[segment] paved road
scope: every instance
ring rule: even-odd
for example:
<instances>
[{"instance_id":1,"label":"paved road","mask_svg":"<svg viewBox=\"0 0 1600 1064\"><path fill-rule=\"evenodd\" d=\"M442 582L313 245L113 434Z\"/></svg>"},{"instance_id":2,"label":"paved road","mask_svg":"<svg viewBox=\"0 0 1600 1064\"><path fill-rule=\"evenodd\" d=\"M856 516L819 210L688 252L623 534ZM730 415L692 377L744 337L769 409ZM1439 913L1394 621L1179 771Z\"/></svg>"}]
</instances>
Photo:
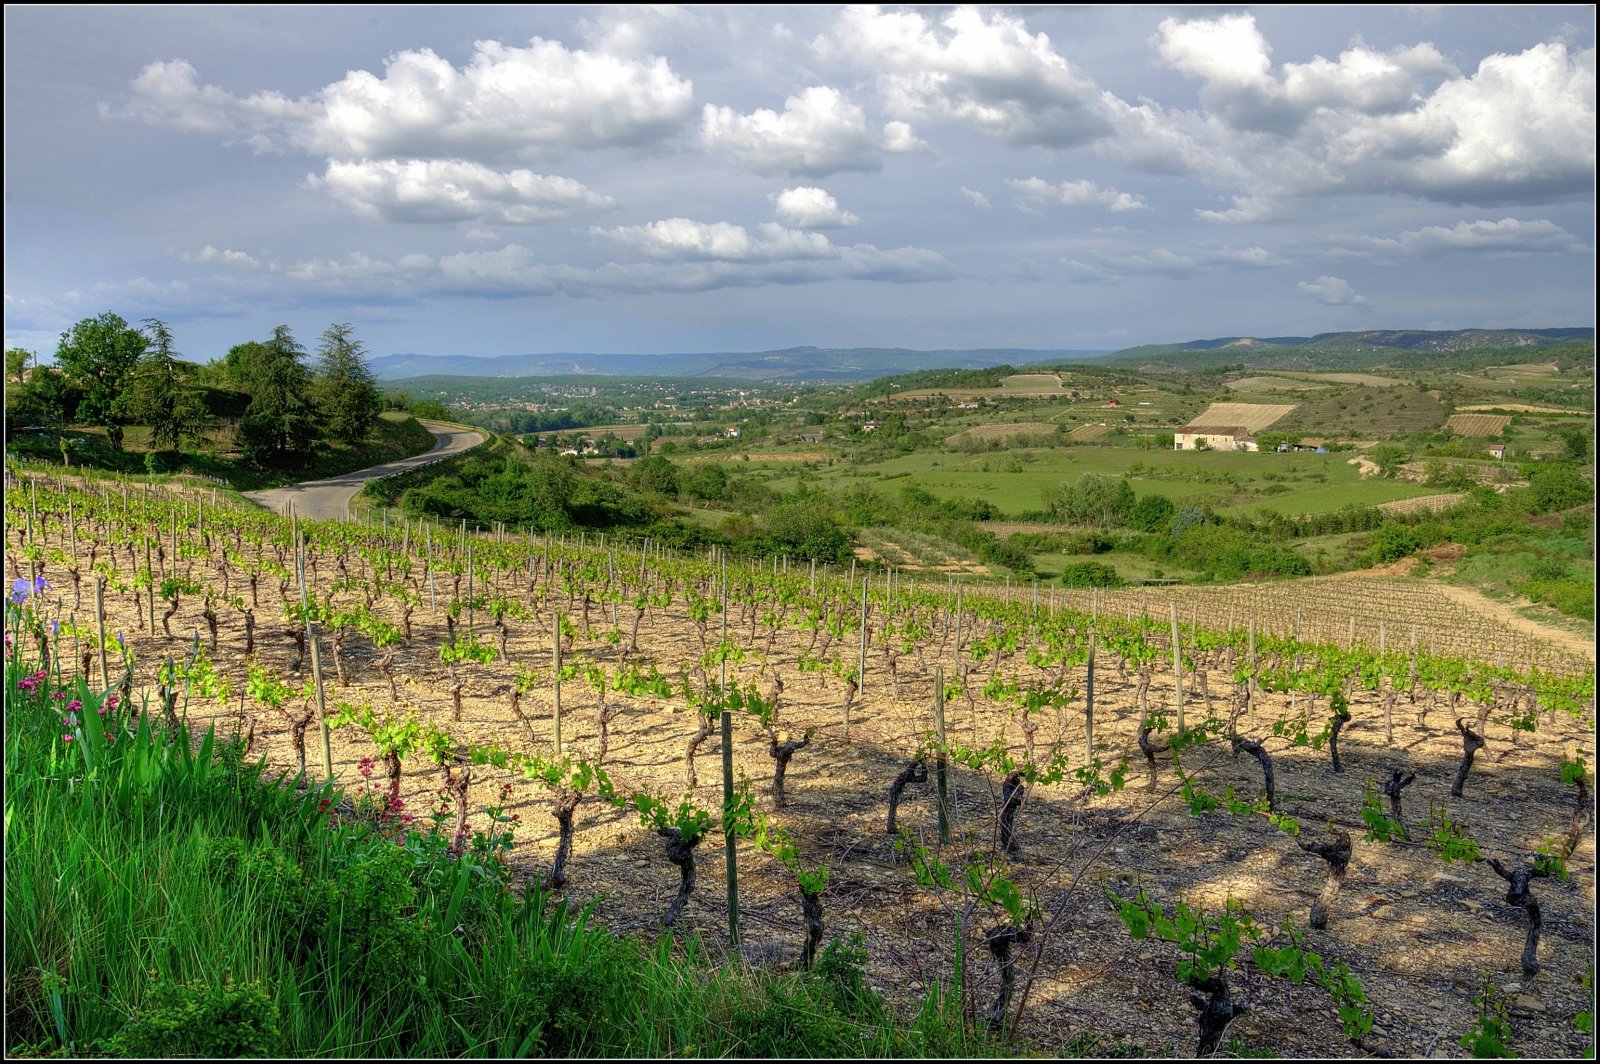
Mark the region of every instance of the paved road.
<instances>
[{"instance_id":1,"label":"paved road","mask_svg":"<svg viewBox=\"0 0 1600 1064\"><path fill-rule=\"evenodd\" d=\"M420 421L438 439L435 447L425 454L323 480L304 482L279 488L244 493L246 497L269 510L284 513L288 504L292 502L296 513L303 517L326 520L343 518L351 501L367 480L408 470L463 452L486 440L485 434L477 431L452 427L440 423Z\"/></svg>"}]
</instances>

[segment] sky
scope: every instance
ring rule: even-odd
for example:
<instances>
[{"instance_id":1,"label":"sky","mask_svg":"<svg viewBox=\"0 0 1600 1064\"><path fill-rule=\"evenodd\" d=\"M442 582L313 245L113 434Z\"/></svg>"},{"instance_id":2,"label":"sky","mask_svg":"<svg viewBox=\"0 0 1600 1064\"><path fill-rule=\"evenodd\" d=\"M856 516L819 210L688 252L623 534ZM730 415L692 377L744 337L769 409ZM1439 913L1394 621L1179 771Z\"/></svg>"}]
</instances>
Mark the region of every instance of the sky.
<instances>
[{"instance_id":1,"label":"sky","mask_svg":"<svg viewBox=\"0 0 1600 1064\"><path fill-rule=\"evenodd\" d=\"M107 312L168 323L181 356L201 363L285 324L308 350L331 323L350 323L370 355L756 351L794 346L1103 349L1233 335L1303 335L1350 329L1593 326L1595 278L1595 10L1592 6L580 7L118 7L5 6L5 344L49 356L72 323Z\"/></svg>"}]
</instances>

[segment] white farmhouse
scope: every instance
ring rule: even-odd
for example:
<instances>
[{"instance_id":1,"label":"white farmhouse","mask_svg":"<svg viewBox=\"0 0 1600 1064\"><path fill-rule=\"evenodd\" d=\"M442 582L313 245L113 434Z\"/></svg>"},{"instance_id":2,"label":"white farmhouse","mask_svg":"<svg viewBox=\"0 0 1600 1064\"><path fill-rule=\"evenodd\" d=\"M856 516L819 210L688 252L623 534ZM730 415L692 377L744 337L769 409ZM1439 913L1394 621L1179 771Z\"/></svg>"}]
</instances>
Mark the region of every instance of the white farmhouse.
<instances>
[{"instance_id":1,"label":"white farmhouse","mask_svg":"<svg viewBox=\"0 0 1600 1064\"><path fill-rule=\"evenodd\" d=\"M1174 431L1175 450L1189 450L1204 449L1234 451L1258 451L1258 444L1244 427L1235 426L1187 425Z\"/></svg>"}]
</instances>

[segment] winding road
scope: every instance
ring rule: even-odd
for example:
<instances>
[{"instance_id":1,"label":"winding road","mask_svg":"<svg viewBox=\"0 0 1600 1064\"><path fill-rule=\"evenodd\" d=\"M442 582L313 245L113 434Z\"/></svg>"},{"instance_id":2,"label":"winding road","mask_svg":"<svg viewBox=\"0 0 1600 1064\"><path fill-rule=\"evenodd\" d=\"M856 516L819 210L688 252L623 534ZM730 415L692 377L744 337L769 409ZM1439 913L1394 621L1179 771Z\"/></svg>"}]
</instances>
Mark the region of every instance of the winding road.
<instances>
[{"instance_id":1,"label":"winding road","mask_svg":"<svg viewBox=\"0 0 1600 1064\"><path fill-rule=\"evenodd\" d=\"M285 513L290 502L299 516L319 520L331 520L345 517L350 502L368 480L410 470L463 452L483 442L488 437L479 431L418 419L437 439L432 450L420 455L322 480L304 482L283 487L244 493L245 497L272 511Z\"/></svg>"}]
</instances>

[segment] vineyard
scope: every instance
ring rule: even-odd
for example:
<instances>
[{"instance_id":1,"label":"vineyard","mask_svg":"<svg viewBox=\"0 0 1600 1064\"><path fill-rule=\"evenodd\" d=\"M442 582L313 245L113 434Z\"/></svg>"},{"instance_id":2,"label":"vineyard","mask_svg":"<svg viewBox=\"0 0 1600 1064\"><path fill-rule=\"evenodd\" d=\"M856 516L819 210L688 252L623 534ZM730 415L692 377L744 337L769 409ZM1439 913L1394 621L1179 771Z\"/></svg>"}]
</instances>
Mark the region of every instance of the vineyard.
<instances>
[{"instance_id":1,"label":"vineyard","mask_svg":"<svg viewBox=\"0 0 1600 1064\"><path fill-rule=\"evenodd\" d=\"M434 822L459 853L473 847L621 931L693 930L709 952L772 968L808 968L824 943L861 935L870 979L911 1009L934 987L959 985L973 1020L1055 1054L1260 1049L1296 1056L1443 1055L1492 1037L1521 1055L1578 1056L1590 1044L1595 864L1590 827L1595 704L1593 658L1510 630L1411 583L1367 578L1256 586L1098 591L903 581L897 573L682 556L654 545L403 522L307 522L238 505L197 488L11 473L6 488L6 556L14 609L60 667L161 721L213 726L294 779L339 781L351 816L369 816L396 834Z\"/></svg>"}]
</instances>

